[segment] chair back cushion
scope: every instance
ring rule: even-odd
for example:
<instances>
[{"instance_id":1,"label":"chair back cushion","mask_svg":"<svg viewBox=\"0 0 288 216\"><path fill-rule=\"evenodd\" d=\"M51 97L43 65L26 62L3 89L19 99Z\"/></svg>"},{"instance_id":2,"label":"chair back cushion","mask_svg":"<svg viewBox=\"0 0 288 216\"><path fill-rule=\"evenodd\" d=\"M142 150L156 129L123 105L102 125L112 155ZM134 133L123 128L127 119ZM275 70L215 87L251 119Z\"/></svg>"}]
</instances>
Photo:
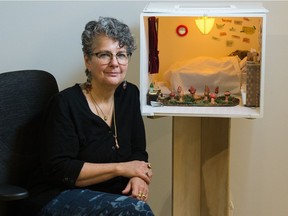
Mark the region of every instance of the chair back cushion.
<instances>
[{"instance_id":1,"label":"chair back cushion","mask_svg":"<svg viewBox=\"0 0 288 216\"><path fill-rule=\"evenodd\" d=\"M38 160L38 152L41 147L40 143L37 142L37 138L42 112L48 101L51 96L58 92L58 86L54 76L47 72L39 70L23 70L21 71L6 72L0 74L0 171L0 183L11 183L25 187L25 180L32 172Z\"/></svg>"}]
</instances>

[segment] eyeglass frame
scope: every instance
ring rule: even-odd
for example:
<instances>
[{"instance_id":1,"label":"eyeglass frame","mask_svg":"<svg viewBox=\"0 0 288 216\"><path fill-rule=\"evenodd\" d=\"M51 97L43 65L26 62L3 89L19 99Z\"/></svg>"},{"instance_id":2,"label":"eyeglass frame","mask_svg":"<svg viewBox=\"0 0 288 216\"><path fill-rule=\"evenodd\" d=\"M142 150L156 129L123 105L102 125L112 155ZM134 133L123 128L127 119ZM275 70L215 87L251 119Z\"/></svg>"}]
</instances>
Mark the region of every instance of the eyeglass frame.
<instances>
[{"instance_id":1,"label":"eyeglass frame","mask_svg":"<svg viewBox=\"0 0 288 216\"><path fill-rule=\"evenodd\" d=\"M122 65L126 65L128 64L130 59L132 55L132 53L125 52L121 52L121 51L115 54L111 53L113 52L107 51L98 51L100 52L92 53L91 52L90 56L96 56L97 58L97 59L101 60L101 58L97 55L102 54L106 54L110 56L110 60L106 63L102 64L104 65L109 64L112 60L115 55L116 61L117 59L118 64ZM119 54L126 54L127 56L127 62L123 64L124 63L120 63L118 58L120 57L116 55L118 55Z\"/></svg>"}]
</instances>

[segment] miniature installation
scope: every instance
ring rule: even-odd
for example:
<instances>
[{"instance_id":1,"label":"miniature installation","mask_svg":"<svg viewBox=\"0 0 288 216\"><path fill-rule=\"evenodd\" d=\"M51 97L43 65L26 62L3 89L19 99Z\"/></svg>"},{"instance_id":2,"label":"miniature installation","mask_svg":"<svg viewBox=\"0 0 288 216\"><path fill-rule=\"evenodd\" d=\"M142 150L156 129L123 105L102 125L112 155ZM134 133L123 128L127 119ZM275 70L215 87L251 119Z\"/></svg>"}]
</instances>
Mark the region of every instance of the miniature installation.
<instances>
[{"instance_id":1,"label":"miniature installation","mask_svg":"<svg viewBox=\"0 0 288 216\"><path fill-rule=\"evenodd\" d=\"M205 57L201 56L184 62L172 64L168 70L164 74L165 83L170 83L170 87L166 86L165 85L166 91L162 91L164 86L159 87L156 83L151 82L147 95L147 105L156 106L209 106L213 107L226 106L238 106L242 95L242 104L248 107L259 107L260 85L260 72L259 55L255 50L249 51L245 50L243 51L237 50L229 55L228 57L219 58Z\"/></svg>"},{"instance_id":2,"label":"miniature installation","mask_svg":"<svg viewBox=\"0 0 288 216\"><path fill-rule=\"evenodd\" d=\"M232 95L230 91L225 91L223 95L218 95L219 91L218 85L213 92L210 92L210 88L206 85L205 86L204 93L200 95L196 94L196 90L192 85L188 91L191 93L185 95L181 86L178 87L176 92L172 90L169 95L165 95L159 90L154 90L151 86L147 96L147 105L158 106L201 106L234 106L238 105L240 100L236 97Z\"/></svg>"},{"instance_id":3,"label":"miniature installation","mask_svg":"<svg viewBox=\"0 0 288 216\"><path fill-rule=\"evenodd\" d=\"M150 90L144 89L147 93L146 105L157 106L210 106L214 107L223 106L236 106L240 104L247 107L260 107L260 102L261 60L262 54L261 50L262 20L254 17L220 17L218 18L210 17L195 18L196 25L200 31L199 20L213 19L212 32L203 32L200 37L189 24L187 25L188 21L185 19L174 18L177 20L176 31L172 32L169 26L169 20L162 17L149 17L149 58L148 83L151 83ZM203 42L211 44L213 52L196 51L198 46L195 41ZM165 39L167 34L171 34L171 38L175 47L173 49L166 44L171 42ZM182 51L189 40L189 47L188 51ZM162 83L165 90L157 88L159 83ZM159 22L167 28L158 28ZM174 55L169 55L172 49ZM160 59L163 64L159 67ZM161 49L162 55L158 56ZM221 52L217 52L221 46ZM176 56L174 50L178 50Z\"/></svg>"}]
</instances>

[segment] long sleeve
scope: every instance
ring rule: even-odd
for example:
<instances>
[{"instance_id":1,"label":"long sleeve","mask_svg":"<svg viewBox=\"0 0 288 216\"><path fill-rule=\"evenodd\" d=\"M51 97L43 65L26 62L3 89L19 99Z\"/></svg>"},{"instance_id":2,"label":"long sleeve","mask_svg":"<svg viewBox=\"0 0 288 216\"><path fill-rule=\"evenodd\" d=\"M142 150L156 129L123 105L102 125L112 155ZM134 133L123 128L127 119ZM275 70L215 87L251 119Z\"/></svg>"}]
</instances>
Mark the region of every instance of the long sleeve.
<instances>
[{"instance_id":1,"label":"long sleeve","mask_svg":"<svg viewBox=\"0 0 288 216\"><path fill-rule=\"evenodd\" d=\"M42 155L43 169L44 173L47 177L48 180L54 184L63 184L69 187L74 185L82 167L84 163L84 161L78 159L79 149L80 145L79 140L79 136L76 132L75 124L72 120L68 105L65 100L61 94L59 94L51 100L50 106L49 106L43 122L42 142L44 143L44 147L42 150Z\"/></svg>"}]
</instances>

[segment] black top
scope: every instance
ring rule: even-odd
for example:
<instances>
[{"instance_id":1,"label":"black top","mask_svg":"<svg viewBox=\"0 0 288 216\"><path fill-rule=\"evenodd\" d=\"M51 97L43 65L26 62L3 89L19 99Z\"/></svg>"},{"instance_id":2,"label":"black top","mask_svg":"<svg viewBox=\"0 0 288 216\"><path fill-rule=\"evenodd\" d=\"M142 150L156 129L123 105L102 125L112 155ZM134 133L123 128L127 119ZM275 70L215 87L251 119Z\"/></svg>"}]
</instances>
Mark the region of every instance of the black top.
<instances>
[{"instance_id":1,"label":"black top","mask_svg":"<svg viewBox=\"0 0 288 216\"><path fill-rule=\"evenodd\" d=\"M30 209L29 212L33 209L37 212L48 202L56 196L62 191L69 188L76 188L75 182L79 174L84 162L103 163L119 162L135 160L148 161L148 156L146 149L146 143L144 125L140 110L139 95L139 91L137 87L131 83L127 83L127 87L123 88L121 84L116 90L114 97L114 102L116 117L118 141L120 148L115 148L114 129L114 120L110 128L103 119L93 113L90 109L79 84L64 90L52 98L44 118L40 144L43 145L41 156L41 167L33 176L30 189L30 196L27 203ZM87 187L89 189L120 194L126 186L128 179L120 176L105 182Z\"/></svg>"}]
</instances>

